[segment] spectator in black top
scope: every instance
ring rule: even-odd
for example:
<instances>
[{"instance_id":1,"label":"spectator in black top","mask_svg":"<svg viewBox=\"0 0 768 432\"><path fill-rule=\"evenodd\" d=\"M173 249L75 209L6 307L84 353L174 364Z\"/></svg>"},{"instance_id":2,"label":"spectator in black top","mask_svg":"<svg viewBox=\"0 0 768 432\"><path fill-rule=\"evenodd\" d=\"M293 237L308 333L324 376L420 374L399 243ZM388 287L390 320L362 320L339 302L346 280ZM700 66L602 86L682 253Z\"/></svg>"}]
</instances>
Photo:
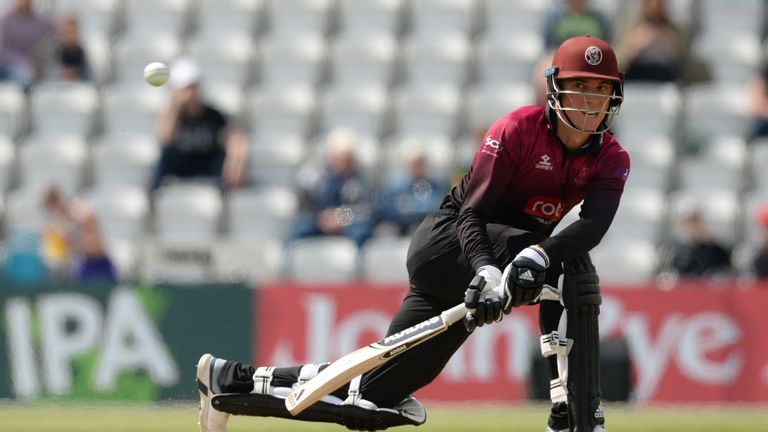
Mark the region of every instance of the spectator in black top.
<instances>
[{"instance_id":1,"label":"spectator in black top","mask_svg":"<svg viewBox=\"0 0 768 432\"><path fill-rule=\"evenodd\" d=\"M91 78L86 52L82 46L80 39L77 19L71 16L63 18L59 23L58 28L57 64L58 68L57 78L62 81L85 81Z\"/></svg>"},{"instance_id":2,"label":"spectator in black top","mask_svg":"<svg viewBox=\"0 0 768 432\"><path fill-rule=\"evenodd\" d=\"M754 276L758 279L768 280L768 205L764 205L759 207L755 215L755 221L760 229L760 235L759 244L754 256L752 257L751 266L751 270Z\"/></svg>"},{"instance_id":3,"label":"spectator in black top","mask_svg":"<svg viewBox=\"0 0 768 432\"><path fill-rule=\"evenodd\" d=\"M673 247L669 263L669 270L681 277L709 277L724 276L730 273L731 269L730 251L718 241L712 237L706 225L701 209L691 203L682 209L680 220L684 230L684 239Z\"/></svg>"},{"instance_id":4,"label":"spectator in black top","mask_svg":"<svg viewBox=\"0 0 768 432\"><path fill-rule=\"evenodd\" d=\"M156 126L156 133L163 146L161 155L151 187L153 192L169 177L184 179L199 178L208 178L216 180L223 190L241 186L244 179L245 156L247 149L247 141L244 131L234 125L220 112L203 99L200 90L201 75L198 66L189 59L182 59L172 65L170 81L172 92L170 104L160 116Z\"/></svg>"},{"instance_id":5,"label":"spectator in black top","mask_svg":"<svg viewBox=\"0 0 768 432\"><path fill-rule=\"evenodd\" d=\"M644 0L642 6L642 15L618 38L617 47L617 53L623 64L627 81L640 81L673 82L681 78L684 43L682 33L676 24L668 18L664 0Z\"/></svg>"},{"instance_id":6,"label":"spectator in black top","mask_svg":"<svg viewBox=\"0 0 768 432\"><path fill-rule=\"evenodd\" d=\"M752 125L749 134L749 142L762 137L768 136L768 61L764 61L760 69L755 75L749 84L750 110L750 114L752 117Z\"/></svg>"}]
</instances>

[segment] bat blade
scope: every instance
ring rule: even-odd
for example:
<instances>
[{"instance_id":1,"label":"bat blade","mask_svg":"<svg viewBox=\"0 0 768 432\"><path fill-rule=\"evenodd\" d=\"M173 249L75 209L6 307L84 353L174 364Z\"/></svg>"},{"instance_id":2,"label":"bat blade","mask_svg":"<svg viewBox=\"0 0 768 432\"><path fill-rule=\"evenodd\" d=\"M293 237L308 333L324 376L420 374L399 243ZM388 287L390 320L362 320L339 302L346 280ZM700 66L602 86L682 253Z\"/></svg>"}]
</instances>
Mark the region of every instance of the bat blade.
<instances>
[{"instance_id":1,"label":"bat blade","mask_svg":"<svg viewBox=\"0 0 768 432\"><path fill-rule=\"evenodd\" d=\"M325 368L319 374L296 389L285 400L286 407L291 414L295 416L311 405L356 377L386 362L392 358L429 339L443 332L452 324L462 319L465 315L467 310L464 305L460 304L431 318L348 354L335 361Z\"/></svg>"}]
</instances>

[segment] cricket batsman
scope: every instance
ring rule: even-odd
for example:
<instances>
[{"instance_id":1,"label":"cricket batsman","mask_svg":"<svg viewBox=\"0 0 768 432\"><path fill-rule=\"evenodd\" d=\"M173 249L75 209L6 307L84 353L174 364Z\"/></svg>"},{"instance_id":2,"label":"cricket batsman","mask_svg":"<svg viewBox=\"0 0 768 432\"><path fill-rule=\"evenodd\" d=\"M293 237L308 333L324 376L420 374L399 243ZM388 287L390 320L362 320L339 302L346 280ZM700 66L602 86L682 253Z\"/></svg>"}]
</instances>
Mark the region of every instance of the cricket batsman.
<instances>
[{"instance_id":1,"label":"cricket batsman","mask_svg":"<svg viewBox=\"0 0 768 432\"><path fill-rule=\"evenodd\" d=\"M608 130L623 101L623 74L619 72L614 51L607 42L592 36L578 36L565 41L555 52L551 67L546 70L547 106L525 106L508 113L492 124L479 145L468 171L444 199L439 209L427 216L412 237L407 260L410 288L386 333L391 336L463 302L470 311L464 321L362 375L328 395L294 417L285 409L284 400L294 387L315 377L327 364L307 364L288 367L254 366L203 355L198 362L197 376L200 398L200 431L224 432L230 413L339 423L355 430L381 430L392 426L421 424L427 419L424 407L412 394L435 379L455 352L477 327L498 322L515 308L539 303L542 353L549 361L552 407L547 426L548 432L600 432L605 430L599 379L598 317L601 301L598 277L588 254L600 241L613 222L630 168L629 156ZM555 235L551 235L564 214L583 201L578 219Z\"/></svg>"}]
</instances>

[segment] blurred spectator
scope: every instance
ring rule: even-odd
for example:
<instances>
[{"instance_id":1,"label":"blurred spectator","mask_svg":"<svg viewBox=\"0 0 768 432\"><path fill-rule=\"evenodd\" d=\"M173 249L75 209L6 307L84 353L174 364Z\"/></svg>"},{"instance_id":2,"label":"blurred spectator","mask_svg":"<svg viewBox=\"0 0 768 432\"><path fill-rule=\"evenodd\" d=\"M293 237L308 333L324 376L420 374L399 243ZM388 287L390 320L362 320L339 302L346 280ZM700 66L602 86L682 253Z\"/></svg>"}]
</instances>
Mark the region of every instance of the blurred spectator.
<instances>
[{"instance_id":1,"label":"blurred spectator","mask_svg":"<svg viewBox=\"0 0 768 432\"><path fill-rule=\"evenodd\" d=\"M393 232L397 235L408 235L419 225L424 217L431 212L438 209L446 189L436 180L428 176L428 163L425 152L420 149L413 149L404 156L404 168L391 173L384 186L377 205L377 231L382 233Z\"/></svg>"},{"instance_id":2,"label":"blurred spectator","mask_svg":"<svg viewBox=\"0 0 768 432\"><path fill-rule=\"evenodd\" d=\"M534 66L531 80L534 97L534 105L547 105L547 84L545 74L547 68L551 67L554 54L554 51L549 50L541 55L541 56ZM483 133L480 137L484 136L485 132L484 130Z\"/></svg>"},{"instance_id":3,"label":"blurred spectator","mask_svg":"<svg viewBox=\"0 0 768 432\"><path fill-rule=\"evenodd\" d=\"M49 186L44 193L43 204L51 220L44 228L42 238L44 256L51 269L64 273L78 281L117 282L117 274L112 262L105 252L97 220L88 206L79 200L65 199L57 187Z\"/></svg>"},{"instance_id":4,"label":"blurred spectator","mask_svg":"<svg viewBox=\"0 0 768 432\"><path fill-rule=\"evenodd\" d=\"M85 81L91 79L90 70L86 53L82 46L80 39L77 19L73 17L65 17L59 23L58 28L57 65L57 78L62 81Z\"/></svg>"},{"instance_id":5,"label":"blurred spectator","mask_svg":"<svg viewBox=\"0 0 768 432\"><path fill-rule=\"evenodd\" d=\"M48 18L34 11L32 0L16 0L15 5L0 16L0 80L14 81L27 91L33 83L42 77L45 61L49 56L49 50L54 39L55 31L55 24Z\"/></svg>"},{"instance_id":6,"label":"blurred spectator","mask_svg":"<svg viewBox=\"0 0 768 432\"><path fill-rule=\"evenodd\" d=\"M668 17L664 0L644 0L642 6L642 15L621 34L617 36L617 55L620 61L620 69L625 70L625 81L644 81L673 82L681 78L684 43L682 32Z\"/></svg>"},{"instance_id":7,"label":"blurred spectator","mask_svg":"<svg viewBox=\"0 0 768 432\"><path fill-rule=\"evenodd\" d=\"M755 221L760 228L760 242L752 259L751 266L751 270L755 277L759 279L768 279L768 205L759 206L755 216Z\"/></svg>"},{"instance_id":8,"label":"blurred spectator","mask_svg":"<svg viewBox=\"0 0 768 432\"><path fill-rule=\"evenodd\" d=\"M758 138L768 136L768 61L764 60L763 64L750 82L748 94L750 95L750 111L752 118L752 125L749 134L749 143Z\"/></svg>"},{"instance_id":9,"label":"blurred spectator","mask_svg":"<svg viewBox=\"0 0 768 432\"><path fill-rule=\"evenodd\" d=\"M164 112L161 113L156 126L156 134L162 145L162 153L150 188L153 192L169 177L186 179L197 178L214 178L224 190L231 188L242 186L244 179L244 173L247 145L247 139L243 130L235 125L220 112L205 101L200 93L201 74L197 64L188 59L181 59L171 66L170 84L172 93L170 102Z\"/></svg>"},{"instance_id":10,"label":"blurred spectator","mask_svg":"<svg viewBox=\"0 0 768 432\"><path fill-rule=\"evenodd\" d=\"M544 38L545 48L550 49L557 47L566 40L572 37L588 34L606 40L611 40L610 27L608 23L600 13L590 8L587 0L566 0L554 2L558 7L550 11L546 19L544 30Z\"/></svg>"},{"instance_id":11,"label":"blurred spectator","mask_svg":"<svg viewBox=\"0 0 768 432\"><path fill-rule=\"evenodd\" d=\"M669 271L681 277L715 277L728 275L731 271L730 251L720 243L712 237L706 225L701 209L691 204L682 209L680 219L683 230L684 239L673 247L667 266Z\"/></svg>"},{"instance_id":12,"label":"blurred spectator","mask_svg":"<svg viewBox=\"0 0 768 432\"><path fill-rule=\"evenodd\" d=\"M485 135L491 125L487 124L472 126L466 141L462 146L456 157L451 171L450 180L450 188L459 184L461 180L469 169L471 165L472 159L478 147L482 145Z\"/></svg>"},{"instance_id":13,"label":"blurred spectator","mask_svg":"<svg viewBox=\"0 0 768 432\"><path fill-rule=\"evenodd\" d=\"M341 128L333 130L325 140L327 162L318 169L309 168L302 171L299 176L300 200L300 212L293 229L291 240L313 236L338 235L348 237L361 246L372 235L371 206L371 190L358 168L355 151L355 147L359 138L353 131Z\"/></svg>"}]
</instances>

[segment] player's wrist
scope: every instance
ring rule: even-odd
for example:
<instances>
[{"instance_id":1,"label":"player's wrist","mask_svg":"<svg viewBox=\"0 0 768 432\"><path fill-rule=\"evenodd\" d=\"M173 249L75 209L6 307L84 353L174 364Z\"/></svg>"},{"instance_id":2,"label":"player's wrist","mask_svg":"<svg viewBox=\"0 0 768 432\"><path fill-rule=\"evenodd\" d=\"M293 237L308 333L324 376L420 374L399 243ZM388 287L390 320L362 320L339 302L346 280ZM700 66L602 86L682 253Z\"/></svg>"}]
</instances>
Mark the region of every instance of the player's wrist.
<instances>
[{"instance_id":1,"label":"player's wrist","mask_svg":"<svg viewBox=\"0 0 768 432\"><path fill-rule=\"evenodd\" d=\"M545 268L549 268L550 262L549 257L544 249L537 245L533 245L528 247L527 247L517 254L515 258L516 260L519 258L526 258Z\"/></svg>"}]
</instances>

